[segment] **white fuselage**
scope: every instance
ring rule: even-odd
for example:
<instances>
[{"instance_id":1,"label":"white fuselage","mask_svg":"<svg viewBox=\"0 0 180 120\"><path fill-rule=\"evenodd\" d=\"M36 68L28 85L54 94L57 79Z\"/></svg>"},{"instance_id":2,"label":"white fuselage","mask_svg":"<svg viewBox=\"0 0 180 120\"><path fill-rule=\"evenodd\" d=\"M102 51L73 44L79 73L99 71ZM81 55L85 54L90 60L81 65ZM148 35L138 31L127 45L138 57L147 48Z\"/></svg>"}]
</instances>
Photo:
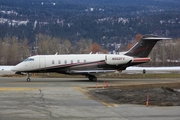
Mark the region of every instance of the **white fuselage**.
<instances>
[{"instance_id":1,"label":"white fuselage","mask_svg":"<svg viewBox=\"0 0 180 120\"><path fill-rule=\"evenodd\" d=\"M93 67L96 71L98 68L97 66L105 65L116 66L125 64L132 60L132 63L134 59L135 58L124 55L120 55L102 54L75 54L73 55L38 55L30 57L25 60L14 67L12 69L13 71L20 72L43 71L48 70L52 70L51 72L53 72L53 70L51 69L56 69L54 72L58 71L57 70L57 69L61 69L68 68L69 70L73 69L74 70L78 69L78 70L92 70L92 68ZM87 68L90 67L92 67L89 69ZM104 69L103 67L102 69Z\"/></svg>"}]
</instances>

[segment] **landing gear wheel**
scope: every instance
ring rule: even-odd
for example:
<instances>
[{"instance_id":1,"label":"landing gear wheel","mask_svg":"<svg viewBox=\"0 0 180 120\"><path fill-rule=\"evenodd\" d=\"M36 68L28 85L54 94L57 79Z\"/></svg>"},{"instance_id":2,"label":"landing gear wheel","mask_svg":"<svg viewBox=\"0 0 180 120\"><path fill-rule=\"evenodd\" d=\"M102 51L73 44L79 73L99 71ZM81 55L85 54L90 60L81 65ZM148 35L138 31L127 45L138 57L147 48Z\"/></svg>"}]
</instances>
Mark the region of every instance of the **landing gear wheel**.
<instances>
[{"instance_id":1,"label":"landing gear wheel","mask_svg":"<svg viewBox=\"0 0 180 120\"><path fill-rule=\"evenodd\" d=\"M93 81L93 80L91 76L87 77L89 78L89 81Z\"/></svg>"},{"instance_id":2,"label":"landing gear wheel","mask_svg":"<svg viewBox=\"0 0 180 120\"><path fill-rule=\"evenodd\" d=\"M27 82L30 82L31 81L30 76L29 72L28 74L27 72Z\"/></svg>"},{"instance_id":3,"label":"landing gear wheel","mask_svg":"<svg viewBox=\"0 0 180 120\"><path fill-rule=\"evenodd\" d=\"M92 75L87 77L90 79L88 80L96 82L97 81L97 77Z\"/></svg>"},{"instance_id":4,"label":"landing gear wheel","mask_svg":"<svg viewBox=\"0 0 180 120\"><path fill-rule=\"evenodd\" d=\"M27 82L30 82L32 80L29 78L27 78Z\"/></svg>"},{"instance_id":5,"label":"landing gear wheel","mask_svg":"<svg viewBox=\"0 0 180 120\"><path fill-rule=\"evenodd\" d=\"M95 82L97 81L97 78L95 76L91 79Z\"/></svg>"}]
</instances>

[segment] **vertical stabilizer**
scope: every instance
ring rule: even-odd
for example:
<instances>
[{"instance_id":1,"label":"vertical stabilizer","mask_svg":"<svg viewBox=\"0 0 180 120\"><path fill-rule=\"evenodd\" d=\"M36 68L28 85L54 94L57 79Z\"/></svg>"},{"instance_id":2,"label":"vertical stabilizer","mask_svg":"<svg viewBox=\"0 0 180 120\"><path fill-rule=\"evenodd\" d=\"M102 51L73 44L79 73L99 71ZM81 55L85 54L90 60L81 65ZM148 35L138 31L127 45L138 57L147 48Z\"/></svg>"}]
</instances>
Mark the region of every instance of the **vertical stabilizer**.
<instances>
[{"instance_id":1,"label":"vertical stabilizer","mask_svg":"<svg viewBox=\"0 0 180 120\"><path fill-rule=\"evenodd\" d=\"M140 41L133 46L130 50L125 53L125 55L135 57L141 58L148 57L149 54L157 42L161 40L169 39L171 38L167 38L154 35L144 35L140 40Z\"/></svg>"}]
</instances>

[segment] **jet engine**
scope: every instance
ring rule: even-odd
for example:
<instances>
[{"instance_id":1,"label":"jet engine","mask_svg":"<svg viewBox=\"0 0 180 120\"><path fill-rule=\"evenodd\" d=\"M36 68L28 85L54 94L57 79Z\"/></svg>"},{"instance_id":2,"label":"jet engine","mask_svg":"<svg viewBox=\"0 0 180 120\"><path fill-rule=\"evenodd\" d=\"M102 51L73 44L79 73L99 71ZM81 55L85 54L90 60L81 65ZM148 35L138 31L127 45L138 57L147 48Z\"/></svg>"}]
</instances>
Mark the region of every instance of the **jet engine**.
<instances>
[{"instance_id":1,"label":"jet engine","mask_svg":"<svg viewBox=\"0 0 180 120\"><path fill-rule=\"evenodd\" d=\"M132 57L131 57L123 55L107 55L106 54L105 59L106 64L113 65L118 65L125 64L132 60L133 62L134 58Z\"/></svg>"}]
</instances>

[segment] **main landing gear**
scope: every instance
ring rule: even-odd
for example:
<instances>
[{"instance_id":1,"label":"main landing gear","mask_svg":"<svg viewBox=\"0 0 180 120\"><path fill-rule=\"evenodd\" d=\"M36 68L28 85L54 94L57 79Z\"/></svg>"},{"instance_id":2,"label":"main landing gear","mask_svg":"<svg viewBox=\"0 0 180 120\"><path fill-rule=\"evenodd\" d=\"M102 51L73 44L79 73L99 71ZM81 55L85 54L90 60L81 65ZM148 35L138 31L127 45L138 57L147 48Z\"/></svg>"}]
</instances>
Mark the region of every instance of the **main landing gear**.
<instances>
[{"instance_id":1,"label":"main landing gear","mask_svg":"<svg viewBox=\"0 0 180 120\"><path fill-rule=\"evenodd\" d=\"M31 81L30 76L29 72L28 74L27 72L27 82L30 82Z\"/></svg>"},{"instance_id":2,"label":"main landing gear","mask_svg":"<svg viewBox=\"0 0 180 120\"><path fill-rule=\"evenodd\" d=\"M90 81L92 81L96 82L97 81L97 77L93 75L89 75L86 77L88 77Z\"/></svg>"}]
</instances>

